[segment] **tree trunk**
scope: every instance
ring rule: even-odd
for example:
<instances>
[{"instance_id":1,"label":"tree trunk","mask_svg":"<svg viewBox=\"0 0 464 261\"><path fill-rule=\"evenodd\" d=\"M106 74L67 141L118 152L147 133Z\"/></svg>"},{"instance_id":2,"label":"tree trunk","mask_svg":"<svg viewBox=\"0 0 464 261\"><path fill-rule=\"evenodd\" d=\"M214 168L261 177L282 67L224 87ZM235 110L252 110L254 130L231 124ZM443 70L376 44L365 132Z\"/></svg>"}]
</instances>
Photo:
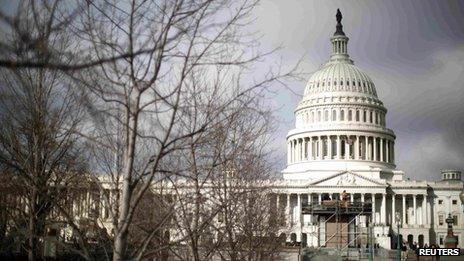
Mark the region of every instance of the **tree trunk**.
<instances>
[{"instance_id":1,"label":"tree trunk","mask_svg":"<svg viewBox=\"0 0 464 261\"><path fill-rule=\"evenodd\" d=\"M129 110L125 112L129 120L128 125L126 130L127 134L127 149L124 155L124 166L122 174L123 174L123 180L120 205L119 210L118 227L114 243L114 249L113 260L116 261L124 260L126 255L127 239L130 221L129 217L132 195L132 190L131 186L133 169L136 147L136 141L138 128L138 114L136 111L133 116L132 112ZM140 96L138 93L135 99L135 108L138 108L140 100Z\"/></svg>"},{"instance_id":2,"label":"tree trunk","mask_svg":"<svg viewBox=\"0 0 464 261\"><path fill-rule=\"evenodd\" d=\"M28 260L31 261L35 261L36 259L37 238L36 237L36 207L37 189L33 188L32 194L29 204L30 202L29 221L28 228L29 232L28 249Z\"/></svg>"}]
</instances>

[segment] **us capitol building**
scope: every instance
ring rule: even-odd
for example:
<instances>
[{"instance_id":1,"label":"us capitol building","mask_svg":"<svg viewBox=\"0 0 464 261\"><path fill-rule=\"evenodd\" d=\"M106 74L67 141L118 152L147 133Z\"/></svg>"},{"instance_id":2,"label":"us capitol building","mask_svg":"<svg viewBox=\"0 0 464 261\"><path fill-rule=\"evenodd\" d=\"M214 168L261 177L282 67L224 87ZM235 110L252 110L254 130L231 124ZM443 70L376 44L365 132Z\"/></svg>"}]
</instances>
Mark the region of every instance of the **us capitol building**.
<instances>
[{"instance_id":1,"label":"us capitol building","mask_svg":"<svg viewBox=\"0 0 464 261\"><path fill-rule=\"evenodd\" d=\"M387 128L386 117L387 109L377 95L375 84L369 76L355 65L348 53L348 39L343 30L341 14L338 10L336 30L330 40L332 47L332 53L327 63L311 76L304 91L304 95L295 110L295 128L289 131L287 137L287 167L282 171L283 179L278 181L275 187L276 192L274 200L278 215L284 216L284 221L280 230L287 242L300 242L306 245L315 247L340 245L353 246L370 243L388 249L395 248L398 230L402 241L411 244L416 242L419 246L437 244L443 247L447 231L446 218L453 217L454 233L458 238L458 246L464 248L464 217L459 195L463 188L460 171L452 170L443 170L439 182L412 180L406 179L403 171L396 169L395 160L395 135L393 130ZM344 190L348 202L342 203L351 205L355 210L348 210L344 213L340 202L332 203L340 198ZM374 240L368 241L368 232Z\"/></svg>"}]
</instances>

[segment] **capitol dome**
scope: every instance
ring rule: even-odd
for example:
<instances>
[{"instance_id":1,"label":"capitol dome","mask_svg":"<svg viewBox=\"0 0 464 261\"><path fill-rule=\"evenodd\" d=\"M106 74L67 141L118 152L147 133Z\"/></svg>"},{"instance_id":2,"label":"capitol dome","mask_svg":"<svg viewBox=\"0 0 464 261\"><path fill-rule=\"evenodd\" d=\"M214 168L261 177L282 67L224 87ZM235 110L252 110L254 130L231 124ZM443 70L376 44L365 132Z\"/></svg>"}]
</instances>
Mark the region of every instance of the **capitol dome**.
<instances>
[{"instance_id":1,"label":"capitol dome","mask_svg":"<svg viewBox=\"0 0 464 261\"><path fill-rule=\"evenodd\" d=\"M332 53L327 63L312 75L307 83L303 97L295 110L295 128L288 133L287 138L288 154L287 167L283 172L285 179L316 179L344 170L356 171L374 178L380 178L391 179L395 174L394 153L394 146L395 136L393 131L387 128L385 118L387 110L377 95L375 85L371 78L354 64L348 53L348 44L349 38L345 35L341 21L341 14L338 11L336 31L330 39L332 46Z\"/></svg>"}]
</instances>

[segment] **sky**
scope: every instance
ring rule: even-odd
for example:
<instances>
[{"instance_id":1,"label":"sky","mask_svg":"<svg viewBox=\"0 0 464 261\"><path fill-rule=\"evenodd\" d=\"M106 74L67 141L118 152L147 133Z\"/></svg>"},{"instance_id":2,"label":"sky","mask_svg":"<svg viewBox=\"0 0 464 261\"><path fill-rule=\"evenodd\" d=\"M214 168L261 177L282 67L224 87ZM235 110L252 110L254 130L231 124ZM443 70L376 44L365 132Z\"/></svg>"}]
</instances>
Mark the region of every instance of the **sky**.
<instances>
[{"instance_id":1,"label":"sky","mask_svg":"<svg viewBox=\"0 0 464 261\"><path fill-rule=\"evenodd\" d=\"M263 0L255 12L256 20L251 28L261 35L260 41L262 49L282 48L274 58L281 59L286 66L291 66L302 58L301 69L308 74L307 78L329 59L331 45L329 39L335 31L335 15L338 7L344 16L342 22L344 31L350 39L348 49L351 58L359 68L367 73L375 83L378 95L388 110L386 119L388 128L392 129L396 135L395 148L397 169L405 171L406 178L421 180L439 180L441 169L453 169L464 170L464 1L428 1L424 0L356 1ZM288 88L278 87L269 102L274 108L279 121L273 139L279 163L277 167L279 171L285 167L286 153L286 143L285 138L288 131L294 127L294 117L293 112L302 97L305 81L289 83Z\"/></svg>"}]
</instances>

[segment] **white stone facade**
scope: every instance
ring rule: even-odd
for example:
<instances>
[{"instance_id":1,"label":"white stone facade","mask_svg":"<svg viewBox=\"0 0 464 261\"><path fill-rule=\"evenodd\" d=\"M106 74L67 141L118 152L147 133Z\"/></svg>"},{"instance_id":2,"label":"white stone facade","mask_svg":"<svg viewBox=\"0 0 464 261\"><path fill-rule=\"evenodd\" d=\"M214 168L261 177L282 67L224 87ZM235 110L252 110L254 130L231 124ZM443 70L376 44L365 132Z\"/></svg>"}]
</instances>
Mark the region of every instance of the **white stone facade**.
<instances>
[{"instance_id":1,"label":"white stone facade","mask_svg":"<svg viewBox=\"0 0 464 261\"><path fill-rule=\"evenodd\" d=\"M447 225L444 220L450 215L455 218L454 232L458 237L459 247L464 247L464 226L463 209L458 195L463 189L460 171L443 171L441 182L413 181L404 179L404 172L396 169L394 148L395 142L395 133L387 127L385 119L387 111L382 102L377 96L375 85L368 75L355 66L348 54L348 40L338 22L336 34L331 38L332 52L329 61L310 77L304 92L304 97L295 110L296 123L294 129L290 130L287 136L287 166L283 171L283 179L276 184L276 208L285 214L286 223L281 230L286 236L287 241L304 241L308 246L322 246L321 231L324 222L309 214L302 214L302 206L311 202L320 202L322 197L326 195L336 199L344 189L348 193L351 202L371 202L373 207L372 221L376 243L385 248L391 248L398 230L397 222L401 223L399 231L405 241L416 242L429 245L433 243L443 246ZM357 226L362 227L366 225L367 215L360 215L355 221Z\"/></svg>"}]
</instances>

